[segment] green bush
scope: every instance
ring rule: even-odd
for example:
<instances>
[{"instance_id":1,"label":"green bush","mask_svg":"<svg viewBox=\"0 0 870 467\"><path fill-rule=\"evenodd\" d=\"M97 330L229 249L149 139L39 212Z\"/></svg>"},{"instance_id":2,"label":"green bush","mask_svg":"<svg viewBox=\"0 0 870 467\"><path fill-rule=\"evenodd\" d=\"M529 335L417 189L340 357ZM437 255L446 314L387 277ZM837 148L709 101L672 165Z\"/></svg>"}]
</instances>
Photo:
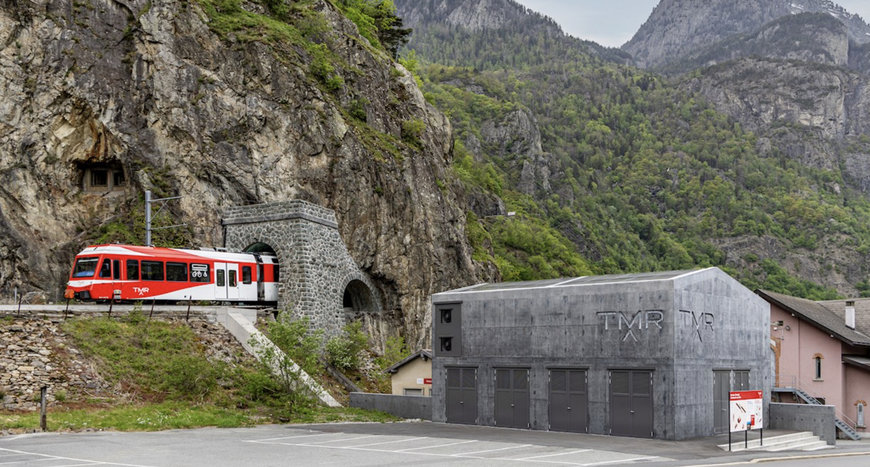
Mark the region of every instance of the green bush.
<instances>
[{"instance_id":1,"label":"green bush","mask_svg":"<svg viewBox=\"0 0 870 467\"><path fill-rule=\"evenodd\" d=\"M362 324L359 320L346 325L341 335L332 337L326 344L326 355L329 363L336 368L340 370L357 370L360 366L360 353L368 347L368 338L362 330Z\"/></svg>"},{"instance_id":2,"label":"green bush","mask_svg":"<svg viewBox=\"0 0 870 467\"><path fill-rule=\"evenodd\" d=\"M313 375L321 373L320 365L321 345L323 333L319 330L312 330L308 318L294 319L284 319L280 316L277 321L267 324L265 331L266 336L292 360L297 364L307 373Z\"/></svg>"}]
</instances>

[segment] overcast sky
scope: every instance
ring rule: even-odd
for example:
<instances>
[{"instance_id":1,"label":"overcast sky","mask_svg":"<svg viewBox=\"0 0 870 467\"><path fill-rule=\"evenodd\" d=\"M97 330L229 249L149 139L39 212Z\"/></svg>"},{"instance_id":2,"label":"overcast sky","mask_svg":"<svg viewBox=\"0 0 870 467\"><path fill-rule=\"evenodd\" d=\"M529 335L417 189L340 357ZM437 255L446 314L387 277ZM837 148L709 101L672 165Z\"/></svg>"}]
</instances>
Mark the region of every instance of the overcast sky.
<instances>
[{"instance_id":1,"label":"overcast sky","mask_svg":"<svg viewBox=\"0 0 870 467\"><path fill-rule=\"evenodd\" d=\"M555 20L570 35L583 39L591 40L605 46L618 47L629 40L650 15L658 0L516 0L516 1ZM870 0L834 0L849 12L858 14L866 21L870 20Z\"/></svg>"}]
</instances>

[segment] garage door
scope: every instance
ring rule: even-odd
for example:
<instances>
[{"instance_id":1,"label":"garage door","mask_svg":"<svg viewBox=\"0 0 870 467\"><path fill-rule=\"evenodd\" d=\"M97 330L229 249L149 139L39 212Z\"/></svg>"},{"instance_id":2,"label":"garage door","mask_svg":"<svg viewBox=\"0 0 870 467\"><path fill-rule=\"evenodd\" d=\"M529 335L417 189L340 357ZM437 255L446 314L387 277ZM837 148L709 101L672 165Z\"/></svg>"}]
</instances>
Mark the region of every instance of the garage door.
<instances>
[{"instance_id":1,"label":"garage door","mask_svg":"<svg viewBox=\"0 0 870 467\"><path fill-rule=\"evenodd\" d=\"M529 369L509 369L501 368L495 370L495 425L501 427L528 428L530 424L530 413Z\"/></svg>"},{"instance_id":2,"label":"garage door","mask_svg":"<svg viewBox=\"0 0 870 467\"><path fill-rule=\"evenodd\" d=\"M610 375L610 412L611 435L653 438L653 409L652 386L652 372L644 370L611 370Z\"/></svg>"},{"instance_id":3,"label":"garage door","mask_svg":"<svg viewBox=\"0 0 870 467\"><path fill-rule=\"evenodd\" d=\"M477 424L477 368L457 367L451 368L447 367L447 401L446 414L448 423L467 424Z\"/></svg>"},{"instance_id":4,"label":"garage door","mask_svg":"<svg viewBox=\"0 0 870 467\"><path fill-rule=\"evenodd\" d=\"M550 430L576 432L584 433L588 431L587 414L587 377L586 370L570 369L550 369L549 374L549 412Z\"/></svg>"}]
</instances>

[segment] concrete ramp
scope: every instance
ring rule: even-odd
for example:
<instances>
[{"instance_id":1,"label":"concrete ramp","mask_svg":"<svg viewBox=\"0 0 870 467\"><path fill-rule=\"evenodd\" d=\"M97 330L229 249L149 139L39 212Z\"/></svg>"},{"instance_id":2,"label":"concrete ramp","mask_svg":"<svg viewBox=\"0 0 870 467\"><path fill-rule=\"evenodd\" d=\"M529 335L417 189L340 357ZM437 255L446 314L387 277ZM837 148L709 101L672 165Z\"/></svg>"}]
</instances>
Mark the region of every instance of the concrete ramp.
<instances>
[{"instance_id":1,"label":"concrete ramp","mask_svg":"<svg viewBox=\"0 0 870 467\"><path fill-rule=\"evenodd\" d=\"M217 319L242 345L247 351L261 361L265 352L275 356L271 364L273 374L283 377L283 372L278 361L282 361L286 357L283 351L279 348L254 326L254 321L250 318L250 314L243 311L230 309L227 313L225 319ZM303 390L307 391L327 406L334 407L341 407L341 404L337 401L300 367L293 361L288 369L296 377Z\"/></svg>"}]
</instances>

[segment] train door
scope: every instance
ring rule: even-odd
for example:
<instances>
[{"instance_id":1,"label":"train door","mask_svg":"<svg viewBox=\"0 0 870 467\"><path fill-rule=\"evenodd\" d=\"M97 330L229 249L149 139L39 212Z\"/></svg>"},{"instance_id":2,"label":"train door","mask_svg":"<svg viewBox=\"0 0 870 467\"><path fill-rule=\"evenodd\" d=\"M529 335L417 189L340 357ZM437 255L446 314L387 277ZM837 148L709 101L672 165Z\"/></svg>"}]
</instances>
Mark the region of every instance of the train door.
<instances>
[{"instance_id":1,"label":"train door","mask_svg":"<svg viewBox=\"0 0 870 467\"><path fill-rule=\"evenodd\" d=\"M239 264L227 264L227 281L226 298L230 300L235 300L239 298L238 274Z\"/></svg>"},{"instance_id":2,"label":"train door","mask_svg":"<svg viewBox=\"0 0 870 467\"><path fill-rule=\"evenodd\" d=\"M226 263L222 263L214 262L215 284L215 300L227 300L227 267Z\"/></svg>"},{"instance_id":3,"label":"train door","mask_svg":"<svg viewBox=\"0 0 870 467\"><path fill-rule=\"evenodd\" d=\"M263 261L260 255L254 254L257 265L256 286L257 284L257 300L261 302L265 301L265 293L264 272L264 268Z\"/></svg>"}]
</instances>

